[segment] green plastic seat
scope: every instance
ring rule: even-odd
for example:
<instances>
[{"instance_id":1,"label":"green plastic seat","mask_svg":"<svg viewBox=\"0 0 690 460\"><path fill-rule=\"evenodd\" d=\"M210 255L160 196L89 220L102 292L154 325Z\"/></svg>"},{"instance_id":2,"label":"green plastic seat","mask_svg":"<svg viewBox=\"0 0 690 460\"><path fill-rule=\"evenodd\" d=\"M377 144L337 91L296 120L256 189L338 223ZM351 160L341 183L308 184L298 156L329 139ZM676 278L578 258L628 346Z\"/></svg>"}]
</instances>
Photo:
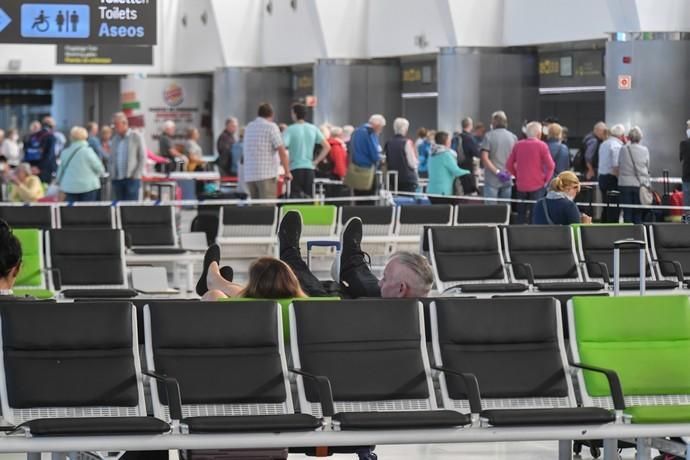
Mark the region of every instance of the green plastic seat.
<instances>
[{"instance_id":1,"label":"green plastic seat","mask_svg":"<svg viewBox=\"0 0 690 460\"><path fill-rule=\"evenodd\" d=\"M311 298L298 298L274 299L281 307L284 338L287 342L290 338L289 306L294 300L307 301L331 301L341 300L340 297L313 297ZM235 297L226 298L222 301L242 301L265 300L267 299L259 299Z\"/></svg>"},{"instance_id":2,"label":"green plastic seat","mask_svg":"<svg viewBox=\"0 0 690 460\"><path fill-rule=\"evenodd\" d=\"M294 210L301 214L303 223L302 232L303 237L315 239L323 238L330 239L335 236L337 216L337 207L333 205L285 205L281 207L280 215L281 219L283 215L289 211Z\"/></svg>"},{"instance_id":3,"label":"green plastic seat","mask_svg":"<svg viewBox=\"0 0 690 460\"><path fill-rule=\"evenodd\" d=\"M22 296L26 295L42 299L46 299L54 297L54 293L47 289L44 274L45 265L43 253L42 232L37 229L14 229L13 234L19 239L22 249L22 265L13 290L15 295Z\"/></svg>"},{"instance_id":4,"label":"green plastic seat","mask_svg":"<svg viewBox=\"0 0 690 460\"><path fill-rule=\"evenodd\" d=\"M690 299L686 296L646 296L642 297L573 297L570 307L571 344L575 359L586 364L615 370L619 376L626 399L627 412L632 418L632 423L671 423L690 422L690 325ZM610 399L609 387L604 376L585 371L580 382L583 400L592 402L596 405L605 406Z\"/></svg>"},{"instance_id":5,"label":"green plastic seat","mask_svg":"<svg viewBox=\"0 0 690 460\"><path fill-rule=\"evenodd\" d=\"M648 423L652 424L659 423L690 423L690 405L685 405L671 406L665 405L663 406L635 406L628 409L624 412L632 417L633 423Z\"/></svg>"}]
</instances>

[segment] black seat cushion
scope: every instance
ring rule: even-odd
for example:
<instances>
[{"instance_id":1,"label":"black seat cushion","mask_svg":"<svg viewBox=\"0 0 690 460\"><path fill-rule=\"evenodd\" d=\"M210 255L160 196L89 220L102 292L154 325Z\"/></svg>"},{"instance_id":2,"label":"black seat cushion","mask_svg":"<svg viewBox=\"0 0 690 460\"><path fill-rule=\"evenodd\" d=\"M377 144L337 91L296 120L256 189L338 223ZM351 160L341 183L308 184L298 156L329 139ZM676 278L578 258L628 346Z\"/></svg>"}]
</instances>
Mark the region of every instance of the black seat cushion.
<instances>
[{"instance_id":1,"label":"black seat cushion","mask_svg":"<svg viewBox=\"0 0 690 460\"><path fill-rule=\"evenodd\" d=\"M519 283L485 283L479 284L465 284L457 285L463 293L472 293L515 292L523 292L529 289L527 285Z\"/></svg>"},{"instance_id":2,"label":"black seat cushion","mask_svg":"<svg viewBox=\"0 0 690 460\"><path fill-rule=\"evenodd\" d=\"M340 423L340 428L345 430L370 429L409 429L442 428L454 427L468 425L471 421L470 415L448 410L427 410L422 411L370 412L348 412L338 413L333 416L333 420Z\"/></svg>"},{"instance_id":3,"label":"black seat cushion","mask_svg":"<svg viewBox=\"0 0 690 460\"><path fill-rule=\"evenodd\" d=\"M58 418L36 419L25 422L21 426L28 429L33 436L79 436L112 435L159 434L168 432L170 428L169 424L159 419L152 417L87 417L83 418Z\"/></svg>"},{"instance_id":4,"label":"black seat cushion","mask_svg":"<svg viewBox=\"0 0 690 460\"><path fill-rule=\"evenodd\" d=\"M187 425L190 433L218 433L241 432L273 432L296 431L309 431L317 429L321 426L319 419L307 414L284 414L286 415L244 416L212 416L192 417L181 420Z\"/></svg>"},{"instance_id":5,"label":"black seat cushion","mask_svg":"<svg viewBox=\"0 0 690 460\"><path fill-rule=\"evenodd\" d=\"M577 408L545 409L508 409L486 410L481 413L481 417L487 419L491 425L496 426L565 425L603 424L615 421L615 415L610 411L600 408L579 407Z\"/></svg>"},{"instance_id":6,"label":"black seat cushion","mask_svg":"<svg viewBox=\"0 0 690 460\"><path fill-rule=\"evenodd\" d=\"M140 247L138 248L133 248L132 251L133 253L143 255L170 255L183 254L188 251L182 248L166 247L152 247L148 248Z\"/></svg>"},{"instance_id":7,"label":"black seat cushion","mask_svg":"<svg viewBox=\"0 0 690 460\"><path fill-rule=\"evenodd\" d=\"M550 292L561 291L597 291L603 289L604 287L603 283L595 282L581 282L560 282L536 283L535 285L539 291L546 291Z\"/></svg>"},{"instance_id":8,"label":"black seat cushion","mask_svg":"<svg viewBox=\"0 0 690 460\"><path fill-rule=\"evenodd\" d=\"M138 292L132 289L122 288L109 288L105 289L67 289L61 292L62 295L67 298L130 298L138 296Z\"/></svg>"},{"instance_id":9,"label":"black seat cushion","mask_svg":"<svg viewBox=\"0 0 690 460\"><path fill-rule=\"evenodd\" d=\"M646 280L645 285L647 289L654 290L674 289L678 287L678 282L671 280ZM638 290L640 286L639 281L621 281L620 286L621 290Z\"/></svg>"}]
</instances>

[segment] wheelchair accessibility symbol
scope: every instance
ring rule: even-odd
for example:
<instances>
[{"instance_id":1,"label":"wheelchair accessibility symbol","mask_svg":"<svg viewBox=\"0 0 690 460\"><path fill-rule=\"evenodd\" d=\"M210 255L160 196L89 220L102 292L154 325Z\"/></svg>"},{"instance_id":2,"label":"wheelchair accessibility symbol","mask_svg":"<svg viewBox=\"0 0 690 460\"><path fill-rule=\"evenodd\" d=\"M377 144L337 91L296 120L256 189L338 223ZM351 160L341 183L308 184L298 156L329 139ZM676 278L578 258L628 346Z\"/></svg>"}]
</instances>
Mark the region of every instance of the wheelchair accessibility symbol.
<instances>
[{"instance_id":1,"label":"wheelchair accessibility symbol","mask_svg":"<svg viewBox=\"0 0 690 460\"><path fill-rule=\"evenodd\" d=\"M83 4L23 4L21 8L21 36L29 38L88 38L90 34L90 6Z\"/></svg>"}]
</instances>

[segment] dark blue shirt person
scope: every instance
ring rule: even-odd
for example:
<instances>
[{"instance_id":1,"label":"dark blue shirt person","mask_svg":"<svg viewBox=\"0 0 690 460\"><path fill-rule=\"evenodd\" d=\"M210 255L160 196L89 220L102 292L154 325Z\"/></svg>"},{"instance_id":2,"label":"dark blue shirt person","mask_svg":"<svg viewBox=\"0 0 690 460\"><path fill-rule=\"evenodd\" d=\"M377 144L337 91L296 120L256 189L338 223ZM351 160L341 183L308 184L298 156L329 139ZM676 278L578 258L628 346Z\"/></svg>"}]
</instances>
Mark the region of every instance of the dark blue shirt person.
<instances>
[{"instance_id":1,"label":"dark blue shirt person","mask_svg":"<svg viewBox=\"0 0 690 460\"><path fill-rule=\"evenodd\" d=\"M380 154L382 150L379 141L379 136L386 123L385 118L380 115L371 115L369 122L362 125L353 132L350 146L352 154L352 162L356 165L362 167L368 167L375 166L380 160Z\"/></svg>"},{"instance_id":2,"label":"dark blue shirt person","mask_svg":"<svg viewBox=\"0 0 690 460\"><path fill-rule=\"evenodd\" d=\"M583 213L581 214L574 201L573 201L580 189L579 179L572 171L565 171L552 180L549 191L545 197L538 200L534 206L532 213L532 223L538 225L568 225L578 223L591 223L591 217Z\"/></svg>"}]
</instances>

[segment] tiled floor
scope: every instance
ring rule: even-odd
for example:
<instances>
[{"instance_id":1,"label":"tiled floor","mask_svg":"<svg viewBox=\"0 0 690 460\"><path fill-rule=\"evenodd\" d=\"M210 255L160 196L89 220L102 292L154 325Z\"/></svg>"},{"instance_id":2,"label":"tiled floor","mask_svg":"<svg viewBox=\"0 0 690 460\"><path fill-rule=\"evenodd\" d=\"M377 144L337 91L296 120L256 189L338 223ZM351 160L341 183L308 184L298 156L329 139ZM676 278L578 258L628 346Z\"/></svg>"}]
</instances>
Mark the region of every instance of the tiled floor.
<instances>
[{"instance_id":1,"label":"tiled floor","mask_svg":"<svg viewBox=\"0 0 690 460\"><path fill-rule=\"evenodd\" d=\"M412 445L396 446L380 446L375 450L380 460L454 460L458 459L469 460L555 460L557 456L557 444L553 442L531 442L529 443L497 443L463 444ZM1 454L0 460L22 460L27 457L20 454ZM346 455L342 454L329 457L334 460L357 460L355 455ZM622 460L632 460L634 456L634 449L626 449L621 456ZM290 455L289 460L308 459L315 459L302 455ZM581 458L587 460L591 458L586 449Z\"/></svg>"},{"instance_id":2,"label":"tiled floor","mask_svg":"<svg viewBox=\"0 0 690 460\"><path fill-rule=\"evenodd\" d=\"M380 460L454 460L458 459L469 460L553 460L557 459L557 442L532 442L530 443L497 443L414 445L396 446L380 446L375 449ZM335 460L356 459L355 455L336 455L330 458ZM634 458L634 452L630 450L624 453L622 459L627 460ZM300 455L291 455L289 460L310 458ZM582 455L582 459L591 459L589 453L585 451Z\"/></svg>"}]
</instances>

